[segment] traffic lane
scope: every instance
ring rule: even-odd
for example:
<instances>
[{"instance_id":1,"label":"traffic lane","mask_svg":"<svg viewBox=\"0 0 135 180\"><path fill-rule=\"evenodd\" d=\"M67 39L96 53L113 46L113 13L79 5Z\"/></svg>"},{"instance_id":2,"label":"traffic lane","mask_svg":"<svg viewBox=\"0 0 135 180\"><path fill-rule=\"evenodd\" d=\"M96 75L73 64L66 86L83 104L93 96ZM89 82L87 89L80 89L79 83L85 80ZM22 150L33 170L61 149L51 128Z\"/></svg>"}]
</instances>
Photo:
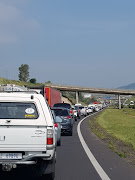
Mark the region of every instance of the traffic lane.
<instances>
[{"instance_id":1,"label":"traffic lane","mask_svg":"<svg viewBox=\"0 0 135 180\"><path fill-rule=\"evenodd\" d=\"M66 136L66 135L61 137L61 146L59 147L57 147L57 156L56 169L56 173L55 180L84 180L82 179L89 180L91 179L96 180L100 180L100 178L96 171L89 160L80 142L77 132L77 126L79 119L78 121L74 123L73 132L73 136Z\"/></svg>"},{"instance_id":2,"label":"traffic lane","mask_svg":"<svg viewBox=\"0 0 135 180\"><path fill-rule=\"evenodd\" d=\"M80 142L77 132L77 125L78 123L81 119L74 123L73 130L73 136L69 136L67 135L61 136L61 146L57 146L56 153L57 151L57 158L56 163L55 180L84 180L82 179L89 180L89 179L96 180L100 180L100 178L88 158ZM9 175L7 171L7 175L2 177L4 178L0 178L0 179L4 180L5 178L8 180L15 179L13 180L23 179L23 180L27 177L28 173L28 169L27 168L27 172L22 174L23 173L18 174L10 172L9 171ZM40 180L42 178L36 178L36 180ZM46 175L46 180L49 180Z\"/></svg>"},{"instance_id":3,"label":"traffic lane","mask_svg":"<svg viewBox=\"0 0 135 180\"><path fill-rule=\"evenodd\" d=\"M96 159L103 169L107 174L110 178L112 180L121 180L119 179L126 180L135 180L135 168L132 167L115 153L109 148L107 147L105 143L92 132L90 128L89 121L91 117L87 117L81 124L81 130L83 137L89 148L92 153Z\"/></svg>"}]
</instances>

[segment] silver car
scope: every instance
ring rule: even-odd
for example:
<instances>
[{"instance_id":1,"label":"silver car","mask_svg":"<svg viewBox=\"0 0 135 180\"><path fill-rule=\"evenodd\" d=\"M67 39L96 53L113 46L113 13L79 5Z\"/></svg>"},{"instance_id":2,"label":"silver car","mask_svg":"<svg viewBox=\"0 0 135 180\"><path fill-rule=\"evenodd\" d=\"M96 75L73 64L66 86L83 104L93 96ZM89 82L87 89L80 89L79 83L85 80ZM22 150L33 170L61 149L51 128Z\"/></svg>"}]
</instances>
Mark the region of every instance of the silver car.
<instances>
[{"instance_id":1,"label":"silver car","mask_svg":"<svg viewBox=\"0 0 135 180\"><path fill-rule=\"evenodd\" d=\"M56 142L57 146L60 146L61 144L61 128L62 118L60 116L56 116L53 110L52 109L52 113L54 120L55 128L56 138Z\"/></svg>"}]
</instances>

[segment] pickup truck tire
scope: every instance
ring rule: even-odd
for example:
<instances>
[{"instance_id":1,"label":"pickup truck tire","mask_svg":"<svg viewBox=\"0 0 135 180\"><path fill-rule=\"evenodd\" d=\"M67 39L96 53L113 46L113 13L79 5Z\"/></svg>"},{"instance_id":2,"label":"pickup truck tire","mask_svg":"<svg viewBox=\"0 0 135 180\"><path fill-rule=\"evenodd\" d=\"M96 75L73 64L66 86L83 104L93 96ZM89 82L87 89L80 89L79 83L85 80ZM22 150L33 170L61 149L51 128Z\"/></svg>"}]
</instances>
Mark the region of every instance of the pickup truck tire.
<instances>
[{"instance_id":1,"label":"pickup truck tire","mask_svg":"<svg viewBox=\"0 0 135 180\"><path fill-rule=\"evenodd\" d=\"M44 172L42 175L42 179L48 178L46 179L51 180L53 180L55 177L55 165L56 161L55 154L52 159L52 160L49 161L47 165L47 167L45 167Z\"/></svg>"},{"instance_id":2,"label":"pickup truck tire","mask_svg":"<svg viewBox=\"0 0 135 180\"><path fill-rule=\"evenodd\" d=\"M61 146L61 139L57 142L57 146Z\"/></svg>"}]
</instances>

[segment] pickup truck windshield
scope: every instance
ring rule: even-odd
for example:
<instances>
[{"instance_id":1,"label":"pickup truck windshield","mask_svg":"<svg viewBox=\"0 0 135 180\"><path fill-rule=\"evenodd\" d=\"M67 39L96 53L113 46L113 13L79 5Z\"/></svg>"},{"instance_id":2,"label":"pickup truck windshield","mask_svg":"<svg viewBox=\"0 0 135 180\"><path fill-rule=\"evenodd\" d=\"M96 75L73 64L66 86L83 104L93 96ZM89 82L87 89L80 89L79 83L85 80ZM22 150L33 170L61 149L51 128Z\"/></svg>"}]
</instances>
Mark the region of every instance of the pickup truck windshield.
<instances>
[{"instance_id":1,"label":"pickup truck windshield","mask_svg":"<svg viewBox=\"0 0 135 180\"><path fill-rule=\"evenodd\" d=\"M14 102L13 102L0 102L0 119L37 119L38 117L37 109L36 108L35 104L31 103Z\"/></svg>"}]
</instances>

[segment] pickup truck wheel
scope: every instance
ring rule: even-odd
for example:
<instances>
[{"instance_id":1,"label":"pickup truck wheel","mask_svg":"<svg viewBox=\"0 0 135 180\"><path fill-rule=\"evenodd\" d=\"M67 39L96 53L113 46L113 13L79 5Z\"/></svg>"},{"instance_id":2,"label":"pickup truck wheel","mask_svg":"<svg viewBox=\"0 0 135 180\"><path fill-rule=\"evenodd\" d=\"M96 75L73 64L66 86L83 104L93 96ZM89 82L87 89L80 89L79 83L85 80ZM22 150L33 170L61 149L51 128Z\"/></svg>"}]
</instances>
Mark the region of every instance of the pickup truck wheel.
<instances>
[{"instance_id":1,"label":"pickup truck wheel","mask_svg":"<svg viewBox=\"0 0 135 180\"><path fill-rule=\"evenodd\" d=\"M61 139L57 142L57 146L61 146Z\"/></svg>"},{"instance_id":2,"label":"pickup truck wheel","mask_svg":"<svg viewBox=\"0 0 135 180\"><path fill-rule=\"evenodd\" d=\"M46 179L47 178L49 180L53 180L55 177L55 167L56 159L56 155L54 155L53 159L51 161L48 165L49 169L49 171L47 174L45 169L44 175L43 173L41 179Z\"/></svg>"}]
</instances>

